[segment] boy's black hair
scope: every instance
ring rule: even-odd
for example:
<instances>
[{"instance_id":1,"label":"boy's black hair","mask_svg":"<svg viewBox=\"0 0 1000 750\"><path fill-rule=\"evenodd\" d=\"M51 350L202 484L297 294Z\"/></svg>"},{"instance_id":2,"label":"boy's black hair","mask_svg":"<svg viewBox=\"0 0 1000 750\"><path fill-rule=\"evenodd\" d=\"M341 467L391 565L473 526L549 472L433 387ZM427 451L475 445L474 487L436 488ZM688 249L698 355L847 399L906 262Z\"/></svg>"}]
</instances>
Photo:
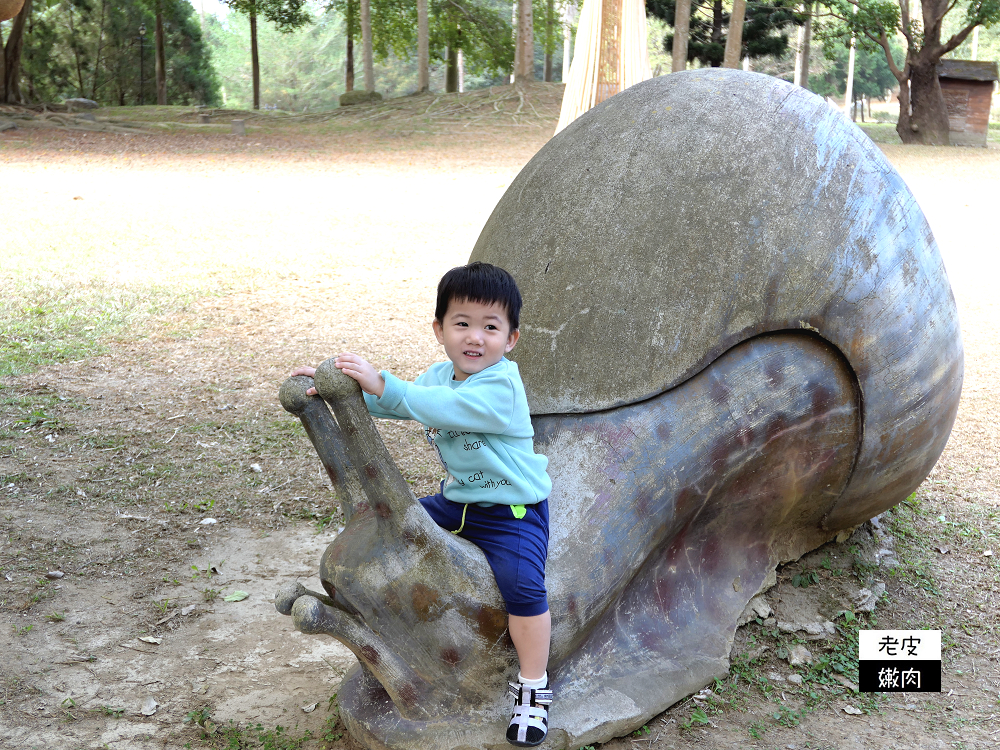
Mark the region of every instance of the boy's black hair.
<instances>
[{"instance_id":1,"label":"boy's black hair","mask_svg":"<svg viewBox=\"0 0 1000 750\"><path fill-rule=\"evenodd\" d=\"M515 281L509 272L499 267L486 263L476 261L464 266L453 268L443 276L438 286L435 318L442 323L451 300L467 301L489 305L496 304L506 310L511 332L518 330L522 297Z\"/></svg>"}]
</instances>

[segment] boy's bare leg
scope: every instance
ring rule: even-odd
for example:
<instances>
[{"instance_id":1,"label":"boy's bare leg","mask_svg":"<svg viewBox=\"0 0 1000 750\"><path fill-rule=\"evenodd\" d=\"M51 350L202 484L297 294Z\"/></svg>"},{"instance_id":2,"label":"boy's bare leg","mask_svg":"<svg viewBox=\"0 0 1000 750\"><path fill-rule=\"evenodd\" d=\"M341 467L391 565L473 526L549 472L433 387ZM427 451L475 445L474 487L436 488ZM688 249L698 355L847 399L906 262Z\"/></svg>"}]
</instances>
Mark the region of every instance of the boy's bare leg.
<instances>
[{"instance_id":1,"label":"boy's bare leg","mask_svg":"<svg viewBox=\"0 0 1000 750\"><path fill-rule=\"evenodd\" d=\"M545 675L548 661L551 635L551 613L547 611L540 615L528 617L509 615L509 632L519 658L521 676L525 679L540 679Z\"/></svg>"}]
</instances>

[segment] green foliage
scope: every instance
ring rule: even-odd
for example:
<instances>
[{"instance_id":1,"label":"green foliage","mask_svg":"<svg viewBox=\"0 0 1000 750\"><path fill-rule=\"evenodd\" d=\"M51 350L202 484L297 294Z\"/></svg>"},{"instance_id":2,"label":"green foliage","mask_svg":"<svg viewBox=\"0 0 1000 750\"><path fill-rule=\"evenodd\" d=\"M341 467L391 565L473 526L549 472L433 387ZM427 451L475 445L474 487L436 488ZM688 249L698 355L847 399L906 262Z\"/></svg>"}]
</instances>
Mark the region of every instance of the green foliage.
<instances>
[{"instance_id":1,"label":"green foliage","mask_svg":"<svg viewBox=\"0 0 1000 750\"><path fill-rule=\"evenodd\" d=\"M345 90L346 33L344 19L335 9L316 14L314 23L293 33L283 34L270 22L259 20L257 29L261 72L261 107L293 112L331 109L338 106L339 97ZM221 19L206 17L206 34L229 107L248 108L252 105L251 61L247 51L250 45L250 24L245 16L229 14ZM389 60L375 65L376 89L388 96L399 96L417 90L416 63L399 61L390 53ZM359 65L360 49L355 45L355 65Z\"/></svg>"},{"instance_id":2,"label":"green foliage","mask_svg":"<svg viewBox=\"0 0 1000 750\"><path fill-rule=\"evenodd\" d=\"M514 60L514 47L513 32L510 22L509 5L492 3L487 0L430 0L430 11L432 22L430 37L431 48L438 59L445 60L444 52L446 48L462 49L467 71L472 74L492 73L497 74L508 72L512 69Z\"/></svg>"},{"instance_id":3,"label":"green foliage","mask_svg":"<svg viewBox=\"0 0 1000 750\"><path fill-rule=\"evenodd\" d=\"M853 36L856 40L858 50L885 55L882 39L889 43L900 33L906 37L907 49L902 51L911 57L929 45L939 56L963 43L976 25L988 28L1000 22L1000 0L956 0L952 4L941 4L936 17L932 8L928 18L932 23L930 36L926 34L919 8L912 16L904 29L899 3L894 0L820 0L828 11L828 17L817 29L817 37L827 45L835 42L848 47Z\"/></svg>"},{"instance_id":4,"label":"green foliage","mask_svg":"<svg viewBox=\"0 0 1000 750\"><path fill-rule=\"evenodd\" d=\"M306 7L306 0L223 0L224 4L241 15L263 19L273 24L277 30L283 33L288 33L312 22L312 18Z\"/></svg>"},{"instance_id":5,"label":"green foliage","mask_svg":"<svg viewBox=\"0 0 1000 750\"><path fill-rule=\"evenodd\" d=\"M509 72L513 65L513 32L510 21L510 4L499 0L428 0L430 58L447 64L447 49L463 51L467 76L496 75ZM410 60L417 55L417 9L414 0L371 0L371 14L373 54L376 61L387 62L393 59ZM328 7L339 12L355 41L355 68L360 70L360 24L357 0L331 0Z\"/></svg>"},{"instance_id":6,"label":"green foliage","mask_svg":"<svg viewBox=\"0 0 1000 750\"><path fill-rule=\"evenodd\" d=\"M798 587L805 588L811 585L819 582L819 576L816 570L810 570L797 574L792 577L792 583L793 587Z\"/></svg>"},{"instance_id":7,"label":"green foliage","mask_svg":"<svg viewBox=\"0 0 1000 750\"><path fill-rule=\"evenodd\" d=\"M107 0L59 0L50 4L38 2L33 4L25 35L21 63L21 93L32 101L56 101L64 98L85 97L103 104L125 105L139 101L140 82L144 84L145 101L155 100L155 70L153 33L149 33L141 43L138 31L141 24L151 31L155 28L155 15L149 4L138 0L125 0L115 4ZM163 21L168 102L178 104L214 104L218 96L218 84L191 4L185 0L159 0Z\"/></svg>"},{"instance_id":8,"label":"green foliage","mask_svg":"<svg viewBox=\"0 0 1000 750\"><path fill-rule=\"evenodd\" d=\"M533 34L536 44L541 47L542 54L553 54L562 47L563 39L563 8L569 0L558 2L554 0L533 0L532 9L534 24Z\"/></svg>"},{"instance_id":9,"label":"green foliage","mask_svg":"<svg viewBox=\"0 0 1000 750\"><path fill-rule=\"evenodd\" d=\"M798 4L789 0L774 0L770 2L757 2L750 0L747 4L743 31L741 57L756 59L769 56L780 57L788 52L788 30L805 19L795 11ZM719 67L723 61L730 14L724 8L722 0L696 0L692 1L688 46L688 62L699 61L706 66ZM649 0L646 5L648 14L672 24L676 9L676 0ZM672 49L673 35L672 31L663 38L663 46L669 53Z\"/></svg>"},{"instance_id":10,"label":"green foliage","mask_svg":"<svg viewBox=\"0 0 1000 750\"><path fill-rule=\"evenodd\" d=\"M241 727L230 721L227 725L214 727L214 736L204 736L218 747L228 750L299 750L312 740L312 733L307 730L300 736L293 736L288 728L279 725L272 729L267 729L261 724L245 727Z\"/></svg>"},{"instance_id":11,"label":"green foliage","mask_svg":"<svg viewBox=\"0 0 1000 750\"><path fill-rule=\"evenodd\" d=\"M681 729L688 730L695 726L704 726L712 723L703 707L696 707L692 712L689 718L681 723Z\"/></svg>"},{"instance_id":12,"label":"green foliage","mask_svg":"<svg viewBox=\"0 0 1000 750\"><path fill-rule=\"evenodd\" d=\"M833 63L823 74L810 76L810 89L822 96L844 95L846 88L846 82L849 60L851 38L849 34L845 35L845 27L835 24L822 24L817 27L816 37L822 44L824 56ZM898 83L888 64L884 48L865 37L857 44L854 69L853 96L855 102L863 97L884 99ZM895 35L887 40L895 64L900 70L904 66L906 54Z\"/></svg>"}]
</instances>

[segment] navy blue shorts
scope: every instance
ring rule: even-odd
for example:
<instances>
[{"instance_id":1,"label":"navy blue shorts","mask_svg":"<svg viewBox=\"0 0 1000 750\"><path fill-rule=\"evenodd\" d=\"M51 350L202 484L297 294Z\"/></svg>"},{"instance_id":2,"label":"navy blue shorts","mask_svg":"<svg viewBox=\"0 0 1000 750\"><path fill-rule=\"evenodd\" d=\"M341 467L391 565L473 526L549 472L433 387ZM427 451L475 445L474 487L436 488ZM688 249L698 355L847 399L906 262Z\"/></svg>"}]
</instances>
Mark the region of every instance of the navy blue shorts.
<instances>
[{"instance_id":1,"label":"navy blue shorts","mask_svg":"<svg viewBox=\"0 0 1000 750\"><path fill-rule=\"evenodd\" d=\"M419 499L433 520L448 532L462 528L458 535L473 543L482 550L494 574L509 615L526 617L544 614L548 609L545 581L545 566L547 555L549 521L547 500L531 505L525 505L525 516L519 519L514 516L511 506L499 505L484 507L453 502L438 494ZM463 527L462 522L463 510L467 510Z\"/></svg>"}]
</instances>

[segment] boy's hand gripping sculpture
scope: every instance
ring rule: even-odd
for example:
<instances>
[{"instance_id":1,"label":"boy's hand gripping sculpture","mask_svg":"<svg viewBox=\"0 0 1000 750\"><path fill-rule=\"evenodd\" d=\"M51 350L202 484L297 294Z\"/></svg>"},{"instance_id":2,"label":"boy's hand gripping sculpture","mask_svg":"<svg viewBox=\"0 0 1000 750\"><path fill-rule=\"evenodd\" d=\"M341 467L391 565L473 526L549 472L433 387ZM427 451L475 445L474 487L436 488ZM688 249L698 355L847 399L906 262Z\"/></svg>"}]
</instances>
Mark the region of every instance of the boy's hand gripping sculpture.
<instances>
[{"instance_id":1,"label":"boy's hand gripping sculpture","mask_svg":"<svg viewBox=\"0 0 1000 750\"><path fill-rule=\"evenodd\" d=\"M545 145L512 184L485 227L472 256L511 270L526 297L521 343L515 352L532 406L536 450L549 457L551 530L547 582L553 629L549 672L555 696L546 748L575 748L625 734L726 671L737 619L778 563L793 559L906 498L931 470L949 436L961 391L962 351L954 302L935 242L911 194L874 144L820 98L775 78L725 69L666 75L632 87L594 108ZM502 691L514 664L502 603L480 551L434 525L417 503L380 442L354 382L322 365L315 375L321 398L305 396L309 378L292 378L282 388L282 404L300 417L338 489L348 523L322 558L323 593L283 590L275 602L303 632L326 632L348 645L360 659L338 692L342 715L353 736L370 748L500 748L510 710Z\"/></svg>"}]
</instances>

